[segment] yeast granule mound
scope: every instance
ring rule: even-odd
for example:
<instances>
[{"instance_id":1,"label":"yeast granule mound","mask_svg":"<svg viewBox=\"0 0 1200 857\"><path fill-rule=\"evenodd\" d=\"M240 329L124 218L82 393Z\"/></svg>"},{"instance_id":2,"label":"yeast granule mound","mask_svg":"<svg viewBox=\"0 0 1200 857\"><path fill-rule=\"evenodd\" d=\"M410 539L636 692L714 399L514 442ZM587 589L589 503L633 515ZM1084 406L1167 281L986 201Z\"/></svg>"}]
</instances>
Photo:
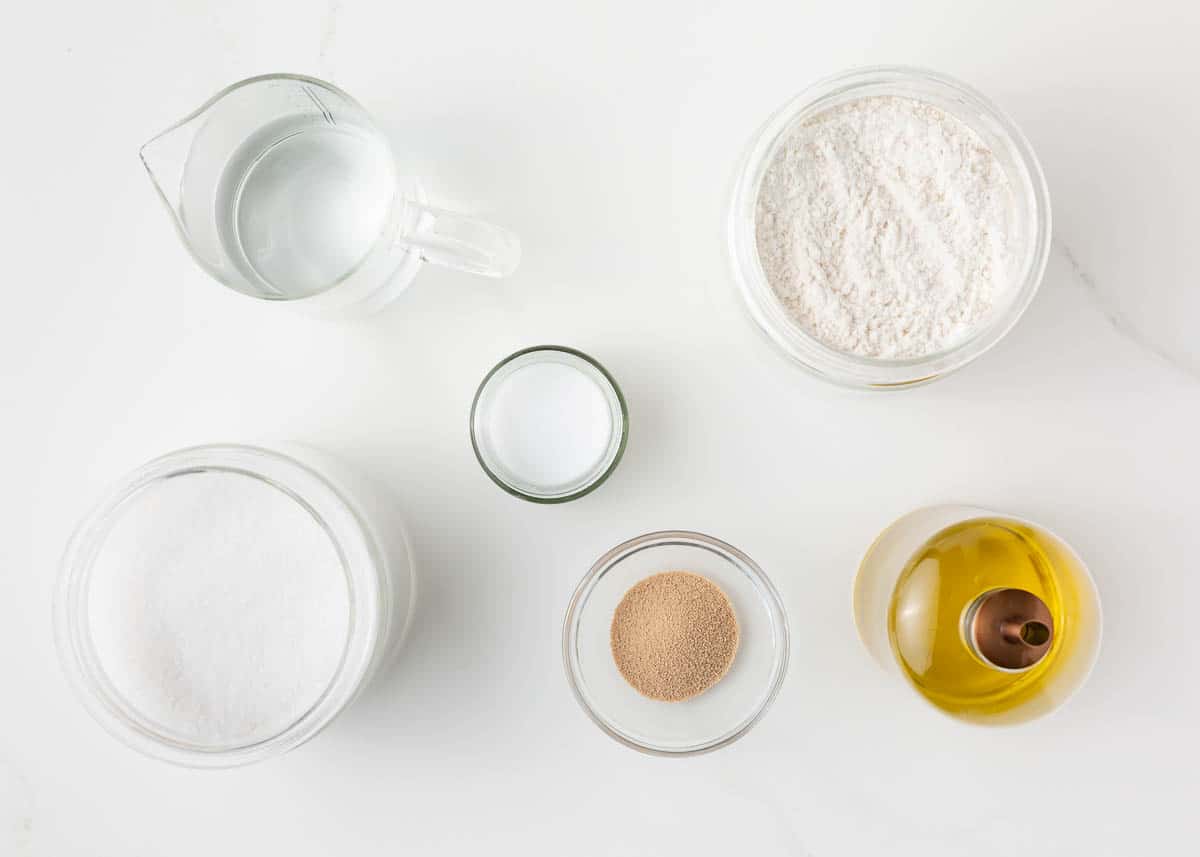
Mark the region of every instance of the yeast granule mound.
<instances>
[{"instance_id":1,"label":"yeast granule mound","mask_svg":"<svg viewBox=\"0 0 1200 857\"><path fill-rule=\"evenodd\" d=\"M611 627L611 647L614 660L622 676L642 695L658 701L677 702L690 699L708 690L725 676L734 660L739 644L739 625L731 603L722 590L705 577L690 572L671 571L651 575L628 590L615 610Z\"/></svg>"}]
</instances>

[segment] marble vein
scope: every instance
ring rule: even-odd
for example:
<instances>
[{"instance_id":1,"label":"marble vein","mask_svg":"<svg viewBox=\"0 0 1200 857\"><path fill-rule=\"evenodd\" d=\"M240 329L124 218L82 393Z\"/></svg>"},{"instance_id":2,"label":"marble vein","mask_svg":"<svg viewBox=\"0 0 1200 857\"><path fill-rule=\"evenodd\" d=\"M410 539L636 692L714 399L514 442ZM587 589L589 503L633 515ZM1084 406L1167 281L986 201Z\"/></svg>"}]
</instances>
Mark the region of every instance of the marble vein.
<instances>
[{"instance_id":1,"label":"marble vein","mask_svg":"<svg viewBox=\"0 0 1200 857\"><path fill-rule=\"evenodd\" d=\"M1146 352L1152 355L1193 380L1200 380L1200 371L1185 363L1141 332L1130 320L1107 299L1089 270L1084 267L1070 247L1059 239L1054 239L1054 246L1062 256L1084 288L1086 294L1118 334Z\"/></svg>"}]
</instances>

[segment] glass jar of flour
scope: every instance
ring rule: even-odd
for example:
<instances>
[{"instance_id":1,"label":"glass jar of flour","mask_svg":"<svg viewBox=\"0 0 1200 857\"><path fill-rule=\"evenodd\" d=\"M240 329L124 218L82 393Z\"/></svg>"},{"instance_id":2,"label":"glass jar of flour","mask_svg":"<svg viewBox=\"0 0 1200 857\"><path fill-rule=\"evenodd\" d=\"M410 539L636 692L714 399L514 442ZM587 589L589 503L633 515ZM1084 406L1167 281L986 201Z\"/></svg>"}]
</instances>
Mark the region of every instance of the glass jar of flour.
<instances>
[{"instance_id":1,"label":"glass jar of flour","mask_svg":"<svg viewBox=\"0 0 1200 857\"><path fill-rule=\"evenodd\" d=\"M908 387L942 377L974 360L998 342L1018 320L1040 285L1050 246L1050 208L1047 187L1033 150L1014 124L981 93L947 76L916 68L882 67L850 71L817 83L783 106L756 134L738 170L726 227L733 276L753 320L777 347L818 376L845 386L880 390Z\"/></svg>"}]
</instances>

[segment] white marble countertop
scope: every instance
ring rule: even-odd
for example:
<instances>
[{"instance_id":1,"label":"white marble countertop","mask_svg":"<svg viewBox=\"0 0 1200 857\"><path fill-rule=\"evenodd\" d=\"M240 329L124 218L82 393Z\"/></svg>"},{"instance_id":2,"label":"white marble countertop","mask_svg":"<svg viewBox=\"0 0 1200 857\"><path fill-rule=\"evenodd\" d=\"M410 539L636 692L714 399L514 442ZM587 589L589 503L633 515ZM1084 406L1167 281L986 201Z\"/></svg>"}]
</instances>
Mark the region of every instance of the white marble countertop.
<instances>
[{"instance_id":1,"label":"white marble countertop","mask_svg":"<svg viewBox=\"0 0 1200 857\"><path fill-rule=\"evenodd\" d=\"M1196 850L1200 712L1196 492L1200 471L1200 243L1194 237L1200 176L1195 4L625 2L383 3L355 0L72 1L21 7L1 60L9 102L0 162L7 270L0 338L4 536L0 543L0 658L6 685L0 734L0 855L734 854L785 855L1184 855ZM142 758L106 736L74 701L56 663L49 620L55 565L70 529L108 483L151 456L193 443L269 439L308 441L386 480L401 497L417 557L421 601L402 658L325 734L291 755L240 771L192 772ZM744 317L725 265L721 226L733 164L759 121L809 81L848 67L885 61L926 65L974 83L1013 116L1039 152L1054 198L1055 246L1040 296L1002 345L953 377L904 394L850 393L818 382L777 355ZM327 77L361 99L423 171L436 198L514 227L525 240L518 275L500 284L430 269L387 311L354 324L318 322L240 297L209 280L187 257L136 157L138 145L227 83L271 70ZM965 501L1031 517L1059 531L1089 560L1106 608L1105 645L1090 684L1058 715L1014 730L977 730L945 720L881 674L856 641L848 597L857 559L879 529L904 511L938 501ZM677 761L641 756L602 735L574 704L559 665L560 621L571 591L596 556L623 539L661 527L704 530L738 545L761 563L783 593L794 630L791 670L775 707L746 738L715 754ZM505 496L480 473L467 440L466 412L479 377L509 350L549 340L593 352L621 381L631 406L631 445L617 474L595 494L561 507L540 507Z\"/></svg>"}]
</instances>

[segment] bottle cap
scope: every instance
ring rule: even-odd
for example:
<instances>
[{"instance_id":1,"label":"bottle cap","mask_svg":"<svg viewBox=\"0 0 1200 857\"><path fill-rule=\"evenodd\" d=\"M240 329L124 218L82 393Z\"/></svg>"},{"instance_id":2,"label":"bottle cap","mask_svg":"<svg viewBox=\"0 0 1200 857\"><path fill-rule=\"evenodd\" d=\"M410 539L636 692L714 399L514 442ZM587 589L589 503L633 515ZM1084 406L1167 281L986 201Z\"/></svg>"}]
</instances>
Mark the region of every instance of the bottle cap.
<instances>
[{"instance_id":1,"label":"bottle cap","mask_svg":"<svg viewBox=\"0 0 1200 857\"><path fill-rule=\"evenodd\" d=\"M990 665L1004 670L1023 671L1036 665L1050 649L1054 635L1054 623L1048 607L1039 597L1023 589L1008 588L992 590L978 597L965 614L964 635L976 655Z\"/></svg>"}]
</instances>

